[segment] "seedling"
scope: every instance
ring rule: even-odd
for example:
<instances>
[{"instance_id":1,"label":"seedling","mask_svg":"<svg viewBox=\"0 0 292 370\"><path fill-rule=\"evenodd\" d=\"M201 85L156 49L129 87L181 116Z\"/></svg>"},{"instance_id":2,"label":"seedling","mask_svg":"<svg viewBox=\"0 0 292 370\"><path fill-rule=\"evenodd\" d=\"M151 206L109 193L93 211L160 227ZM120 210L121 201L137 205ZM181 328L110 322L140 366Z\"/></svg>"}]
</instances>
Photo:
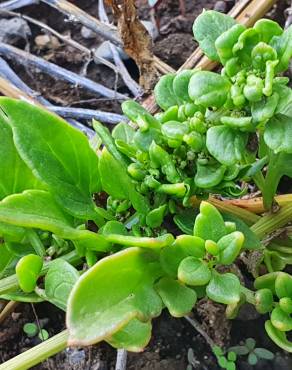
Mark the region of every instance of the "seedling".
<instances>
[{"instance_id":1,"label":"seedling","mask_svg":"<svg viewBox=\"0 0 292 370\"><path fill-rule=\"evenodd\" d=\"M273 360L275 356L272 352L264 348L257 348L256 345L256 341L252 338L248 338L244 341L246 342L242 345L234 346L229 348L227 352L231 351L237 355L238 356L247 356L247 360L250 365L256 365L259 360L262 359L269 360Z\"/></svg>"},{"instance_id":2,"label":"seedling","mask_svg":"<svg viewBox=\"0 0 292 370\"><path fill-rule=\"evenodd\" d=\"M47 340L49 337L49 333L44 329L39 329L37 325L34 323L27 323L23 326L23 330L27 335L29 337L33 337L38 336L39 339L43 341Z\"/></svg>"}]
</instances>

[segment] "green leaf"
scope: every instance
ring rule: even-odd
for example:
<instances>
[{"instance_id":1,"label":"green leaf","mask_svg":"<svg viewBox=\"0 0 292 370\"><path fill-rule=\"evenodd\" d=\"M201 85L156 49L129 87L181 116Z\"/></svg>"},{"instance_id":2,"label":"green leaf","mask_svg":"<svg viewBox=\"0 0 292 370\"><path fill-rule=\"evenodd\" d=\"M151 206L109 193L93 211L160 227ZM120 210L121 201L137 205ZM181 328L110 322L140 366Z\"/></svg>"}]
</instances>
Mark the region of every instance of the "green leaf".
<instances>
[{"instance_id":1,"label":"green leaf","mask_svg":"<svg viewBox=\"0 0 292 370\"><path fill-rule=\"evenodd\" d=\"M257 364L258 360L257 356L252 352L253 353L249 353L248 358L248 363L253 366Z\"/></svg>"},{"instance_id":2,"label":"green leaf","mask_svg":"<svg viewBox=\"0 0 292 370\"><path fill-rule=\"evenodd\" d=\"M220 274L213 270L212 275L210 282L207 287L206 292L208 297L212 300L216 302L226 304L230 304L237 303L240 299L240 282L237 276L231 273Z\"/></svg>"},{"instance_id":3,"label":"green leaf","mask_svg":"<svg viewBox=\"0 0 292 370\"><path fill-rule=\"evenodd\" d=\"M220 75L214 72L206 71L198 71L192 76L190 80L188 89L188 93L190 97L197 105L201 105L206 108L211 107L221 108L226 102L231 85L229 81L226 77Z\"/></svg>"},{"instance_id":4,"label":"green leaf","mask_svg":"<svg viewBox=\"0 0 292 370\"><path fill-rule=\"evenodd\" d=\"M285 332L282 332L276 329L272 324L270 320L267 320L265 323L265 328L268 335L274 343L276 343L278 346L286 351L291 353L292 351L292 342L289 341L286 336Z\"/></svg>"},{"instance_id":5,"label":"green leaf","mask_svg":"<svg viewBox=\"0 0 292 370\"><path fill-rule=\"evenodd\" d=\"M20 288L26 293L29 293L33 291L36 285L36 283L42 269L43 263L42 258L34 254L30 254L23 257L19 260L17 264L15 269Z\"/></svg>"},{"instance_id":6,"label":"green leaf","mask_svg":"<svg viewBox=\"0 0 292 370\"><path fill-rule=\"evenodd\" d=\"M66 311L67 303L69 295L74 285L77 281L80 275L76 269L70 264L64 260L60 259L52 262L48 271L45 277L45 295L46 299L61 309Z\"/></svg>"},{"instance_id":7,"label":"green leaf","mask_svg":"<svg viewBox=\"0 0 292 370\"><path fill-rule=\"evenodd\" d=\"M0 115L0 143L1 141L0 151L0 201L8 195L15 193L19 193L24 190L36 188L41 186L40 182L35 178L31 171L23 161L20 157L16 149L13 141L13 137L11 127L6 123L4 119Z\"/></svg>"},{"instance_id":8,"label":"green leaf","mask_svg":"<svg viewBox=\"0 0 292 370\"><path fill-rule=\"evenodd\" d=\"M229 213L222 213L222 214L224 221L228 221L233 222L236 224L236 230L237 230L243 233L244 237L244 241L242 249L243 248L252 250L256 249L260 249L262 246L260 239L258 238L254 232L250 229L246 223L237 217Z\"/></svg>"},{"instance_id":9,"label":"green leaf","mask_svg":"<svg viewBox=\"0 0 292 370\"><path fill-rule=\"evenodd\" d=\"M184 209L179 211L181 212L177 214L176 214L173 219L175 223L183 233L190 235L194 234L193 233L193 228L196 216L199 212L195 209Z\"/></svg>"},{"instance_id":10,"label":"green leaf","mask_svg":"<svg viewBox=\"0 0 292 370\"><path fill-rule=\"evenodd\" d=\"M16 290L16 291L11 292L1 295L0 294L0 299L16 301L16 302L33 303L40 303L44 301L44 299L39 296L34 292L28 293L26 293L20 290Z\"/></svg>"},{"instance_id":11,"label":"green leaf","mask_svg":"<svg viewBox=\"0 0 292 370\"><path fill-rule=\"evenodd\" d=\"M102 186L105 191L113 197L117 199L129 199L132 203L134 208L139 212L143 214L147 213L149 211L149 207L146 199L139 193L138 193L132 180L129 176L126 169L112 156L106 148L104 148L101 156L99 162L99 169Z\"/></svg>"},{"instance_id":12,"label":"green leaf","mask_svg":"<svg viewBox=\"0 0 292 370\"><path fill-rule=\"evenodd\" d=\"M117 234L124 235L128 235L127 229L126 228L123 223L122 223L118 221L109 221L98 231L100 232L104 235Z\"/></svg>"},{"instance_id":13,"label":"green leaf","mask_svg":"<svg viewBox=\"0 0 292 370\"><path fill-rule=\"evenodd\" d=\"M178 105L178 101L173 89L173 83L175 76L175 74L168 74L163 76L159 79L159 80L154 89L154 94L156 102L157 103L159 107L165 111L170 107L176 105Z\"/></svg>"},{"instance_id":14,"label":"green leaf","mask_svg":"<svg viewBox=\"0 0 292 370\"><path fill-rule=\"evenodd\" d=\"M249 353L249 349L245 346L242 346L238 345L240 346L233 346L228 348L228 351L234 352L236 354L240 356L245 355L247 355Z\"/></svg>"},{"instance_id":15,"label":"green leaf","mask_svg":"<svg viewBox=\"0 0 292 370\"><path fill-rule=\"evenodd\" d=\"M38 332L38 326L34 323L26 323L23 327L23 331L30 337L31 337L35 336Z\"/></svg>"},{"instance_id":16,"label":"green leaf","mask_svg":"<svg viewBox=\"0 0 292 370\"><path fill-rule=\"evenodd\" d=\"M266 175L263 189L262 189L265 207L268 209L271 207L274 195L276 194L277 188L281 178L285 175L291 177L292 177L292 153L287 153L281 152L277 154L270 153L269 158L269 163L268 170Z\"/></svg>"},{"instance_id":17,"label":"green leaf","mask_svg":"<svg viewBox=\"0 0 292 370\"><path fill-rule=\"evenodd\" d=\"M272 352L264 348L256 348L255 347L254 352L257 356L259 358L269 360L273 360L275 356Z\"/></svg>"},{"instance_id":18,"label":"green leaf","mask_svg":"<svg viewBox=\"0 0 292 370\"><path fill-rule=\"evenodd\" d=\"M285 312L278 306L274 308L271 314L271 319L272 325L276 328L281 331L288 331L292 330L292 319L291 315L290 315Z\"/></svg>"},{"instance_id":19,"label":"green leaf","mask_svg":"<svg viewBox=\"0 0 292 370\"><path fill-rule=\"evenodd\" d=\"M162 249L160 256L160 261L163 268L166 273L175 278L177 277L177 274L179 265L184 258L191 256L199 258L203 257L205 253L204 242L201 238L193 236L187 235L179 235L173 244Z\"/></svg>"},{"instance_id":20,"label":"green leaf","mask_svg":"<svg viewBox=\"0 0 292 370\"><path fill-rule=\"evenodd\" d=\"M241 232L237 231L235 231L231 233L220 238L217 244L219 248L219 262L224 265L228 265L234 262L234 261L240 252L244 242L244 236Z\"/></svg>"},{"instance_id":21,"label":"green leaf","mask_svg":"<svg viewBox=\"0 0 292 370\"><path fill-rule=\"evenodd\" d=\"M112 137L116 140L120 140L128 144L131 144L132 146L134 136L135 134L135 130L128 124L124 122L122 122L115 126L115 127L112 132Z\"/></svg>"},{"instance_id":22,"label":"green leaf","mask_svg":"<svg viewBox=\"0 0 292 370\"><path fill-rule=\"evenodd\" d=\"M278 72L282 72L287 70L289 65L289 62L292 56L292 27L291 25L279 36L275 36L271 39L270 44L276 51L277 53L277 57L279 58L279 62L276 67L275 70L278 74Z\"/></svg>"},{"instance_id":23,"label":"green leaf","mask_svg":"<svg viewBox=\"0 0 292 370\"><path fill-rule=\"evenodd\" d=\"M287 116L291 118L292 116L292 89L286 86L278 85L279 86L274 86L273 88L279 96L279 100L275 113L277 114L279 113L283 115Z\"/></svg>"},{"instance_id":24,"label":"green leaf","mask_svg":"<svg viewBox=\"0 0 292 370\"><path fill-rule=\"evenodd\" d=\"M38 179L47 185L60 205L70 213L76 217L84 219L95 219L96 215L95 208L91 195L100 190L100 185L98 173L98 157L91 148L87 139L81 132L72 127L59 117L41 108L20 100L15 100L1 97L0 102L1 108L8 117L8 121L12 128L15 145L21 157L30 168Z\"/></svg>"},{"instance_id":25,"label":"green leaf","mask_svg":"<svg viewBox=\"0 0 292 370\"><path fill-rule=\"evenodd\" d=\"M221 165L217 163L218 164L209 164L205 165L197 164L197 172L195 176L195 184L200 188L205 189L209 189L216 186L217 185L223 180L226 169L226 166Z\"/></svg>"},{"instance_id":26,"label":"green leaf","mask_svg":"<svg viewBox=\"0 0 292 370\"><path fill-rule=\"evenodd\" d=\"M140 321L136 319L132 319L130 322L112 336L106 340L110 345L116 348L122 348L128 351L135 352L139 352L143 350L149 342L151 338L151 334L152 326L150 322L145 323Z\"/></svg>"},{"instance_id":27,"label":"green leaf","mask_svg":"<svg viewBox=\"0 0 292 370\"><path fill-rule=\"evenodd\" d=\"M199 43L200 47L209 59L216 61L221 61L220 60L215 47L215 42L218 37L224 32L230 28L236 23L234 19L227 15L212 10L208 10L200 14L196 19L193 26L193 31L195 39Z\"/></svg>"},{"instance_id":28,"label":"green leaf","mask_svg":"<svg viewBox=\"0 0 292 370\"><path fill-rule=\"evenodd\" d=\"M255 348L256 342L254 338L248 338L245 340L245 344L247 348L251 351Z\"/></svg>"},{"instance_id":29,"label":"green leaf","mask_svg":"<svg viewBox=\"0 0 292 370\"><path fill-rule=\"evenodd\" d=\"M0 279L5 273L5 271L10 264L14 258L14 257L11 251L8 249L6 244L4 243L0 243L0 256L1 254L0 263Z\"/></svg>"},{"instance_id":30,"label":"green leaf","mask_svg":"<svg viewBox=\"0 0 292 370\"><path fill-rule=\"evenodd\" d=\"M159 315L162 309L162 304L161 300L153 288L153 284L161 275L160 267L155 253L136 248L130 248L105 258L101 260L81 276L73 289L69 298L67 316L67 325L69 329L69 345L87 345L96 343L109 337L116 333L134 318L144 321L149 321L151 318Z\"/></svg>"},{"instance_id":31,"label":"green leaf","mask_svg":"<svg viewBox=\"0 0 292 370\"><path fill-rule=\"evenodd\" d=\"M184 70L177 73L173 81L173 89L174 93L178 99L179 100L185 102L191 102L191 100L188 93L188 88L189 82L192 76L197 71L186 69L188 70Z\"/></svg>"},{"instance_id":32,"label":"green leaf","mask_svg":"<svg viewBox=\"0 0 292 370\"><path fill-rule=\"evenodd\" d=\"M207 131L206 144L208 151L221 163L229 166L241 161L245 152L246 141L247 137L245 133L242 133L225 126L216 126L212 127Z\"/></svg>"},{"instance_id":33,"label":"green leaf","mask_svg":"<svg viewBox=\"0 0 292 370\"><path fill-rule=\"evenodd\" d=\"M278 114L269 120L266 125L264 135L264 139L267 145L276 153L283 152L288 153L292 153L292 118L281 114Z\"/></svg>"},{"instance_id":34,"label":"green leaf","mask_svg":"<svg viewBox=\"0 0 292 370\"><path fill-rule=\"evenodd\" d=\"M55 201L51 194L42 190L28 190L20 194L10 195L0 202L0 222L4 222L11 225L20 226L28 228L35 228L52 232L62 238L77 241L87 247L90 247L100 251L106 251L110 250L111 245L107 242L103 236L87 230L74 229L74 221L72 217L64 212Z\"/></svg>"},{"instance_id":35,"label":"green leaf","mask_svg":"<svg viewBox=\"0 0 292 370\"><path fill-rule=\"evenodd\" d=\"M272 37L281 35L283 33L283 29L280 27L278 23L269 19L262 18L255 23L253 27L260 35L261 41L264 41L265 43L269 43Z\"/></svg>"},{"instance_id":36,"label":"green leaf","mask_svg":"<svg viewBox=\"0 0 292 370\"><path fill-rule=\"evenodd\" d=\"M164 219L164 215L165 215L167 209L167 205L165 204L161 206L152 210L147 214L146 219L146 223L149 227L153 228L160 227Z\"/></svg>"},{"instance_id":37,"label":"green leaf","mask_svg":"<svg viewBox=\"0 0 292 370\"><path fill-rule=\"evenodd\" d=\"M194 257L186 257L180 264L178 268L178 279L184 283L188 285L195 286L199 286L206 285L210 281L211 277L211 272L206 262L199 260Z\"/></svg>"},{"instance_id":38,"label":"green leaf","mask_svg":"<svg viewBox=\"0 0 292 370\"><path fill-rule=\"evenodd\" d=\"M292 276L291 276L287 273L283 272L279 272L277 276L275 282L275 286L276 296L277 294L278 298L282 298L287 297L292 298Z\"/></svg>"},{"instance_id":39,"label":"green leaf","mask_svg":"<svg viewBox=\"0 0 292 370\"><path fill-rule=\"evenodd\" d=\"M194 306L196 302L197 298L195 291L189 288L182 284L178 281L170 278L165 277L161 279L156 283L155 288L169 312L173 317L182 317L190 312Z\"/></svg>"},{"instance_id":40,"label":"green leaf","mask_svg":"<svg viewBox=\"0 0 292 370\"><path fill-rule=\"evenodd\" d=\"M218 210L214 206L207 202L203 201L200 206L200 214L196 218L194 226L194 235L199 237L205 240L211 240L216 242L222 237L226 234L226 229L225 224L223 218Z\"/></svg>"}]
</instances>

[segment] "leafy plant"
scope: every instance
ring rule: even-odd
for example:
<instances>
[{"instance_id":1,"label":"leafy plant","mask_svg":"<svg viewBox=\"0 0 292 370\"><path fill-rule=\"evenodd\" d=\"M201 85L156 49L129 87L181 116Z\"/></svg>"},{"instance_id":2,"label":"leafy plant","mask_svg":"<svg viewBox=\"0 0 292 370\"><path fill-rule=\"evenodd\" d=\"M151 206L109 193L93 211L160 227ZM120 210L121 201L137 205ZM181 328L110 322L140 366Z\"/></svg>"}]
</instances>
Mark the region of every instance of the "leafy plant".
<instances>
[{"instance_id":1,"label":"leafy plant","mask_svg":"<svg viewBox=\"0 0 292 370\"><path fill-rule=\"evenodd\" d=\"M49 334L46 329L41 329L39 330L38 326L34 323L27 323L23 326L23 330L27 335L29 337L34 337L37 335L40 340L43 341L47 340L49 338Z\"/></svg>"},{"instance_id":2,"label":"leafy plant","mask_svg":"<svg viewBox=\"0 0 292 370\"><path fill-rule=\"evenodd\" d=\"M259 360L262 359L269 360L273 360L275 356L272 352L264 348L257 348L256 345L256 341L252 338L247 338L244 344L242 345L234 346L229 348L228 351L230 351L234 353L238 356L248 356L247 360L250 365L256 365Z\"/></svg>"},{"instance_id":3,"label":"leafy plant","mask_svg":"<svg viewBox=\"0 0 292 370\"><path fill-rule=\"evenodd\" d=\"M209 57L224 63L223 74L192 70L162 77L155 88L156 99L163 111L153 116L133 100L122 104L122 110L137 125L136 129L122 121L112 132L97 122L92 123L103 146L93 149L85 136L57 116L26 102L0 97L0 136L4 144L0 149L0 298L26 302L48 301L65 311L70 345L88 345L104 340L114 347L135 351L141 351L150 340L152 319L158 316L165 307L173 317L182 317L194 308L198 299L205 298L225 305L228 318L234 318L245 301L253 304L259 313L271 315L265 325L268 335L281 347L292 352L286 333L291 330L291 275L275 271L256 279L254 292L242 284L233 267L239 254L246 249L264 249L259 239L287 221L284 211L279 219L261 218L259 227L250 229L240 218L225 212L221 214L210 202L202 201L198 210L191 208L194 195L205 199L210 192L237 197L247 190L239 185L241 180L254 180L263 192L266 204L270 205L281 176L290 173L290 128L289 124L291 91L286 85L288 81L278 74L287 69L291 53L290 28L284 32L276 23L266 20L259 21L253 28L247 30L225 15L206 11L198 18L194 25L195 35ZM270 254L276 251L265 249L265 260L272 270L283 268L283 263ZM221 365L232 370L236 359L232 353L226 356L218 353ZM248 149L247 144L256 133L260 137L259 144L255 150ZM174 234L172 219L183 232ZM285 247L277 246L278 259ZM252 357L261 355L253 348ZM212 18L212 27L205 29Z\"/></svg>"},{"instance_id":4,"label":"leafy plant","mask_svg":"<svg viewBox=\"0 0 292 370\"><path fill-rule=\"evenodd\" d=\"M235 352L233 351L228 351L227 355L223 353L225 352L218 346L214 346L212 349L214 354L215 355L219 366L224 369L229 370L236 370L236 364L237 356Z\"/></svg>"}]
</instances>

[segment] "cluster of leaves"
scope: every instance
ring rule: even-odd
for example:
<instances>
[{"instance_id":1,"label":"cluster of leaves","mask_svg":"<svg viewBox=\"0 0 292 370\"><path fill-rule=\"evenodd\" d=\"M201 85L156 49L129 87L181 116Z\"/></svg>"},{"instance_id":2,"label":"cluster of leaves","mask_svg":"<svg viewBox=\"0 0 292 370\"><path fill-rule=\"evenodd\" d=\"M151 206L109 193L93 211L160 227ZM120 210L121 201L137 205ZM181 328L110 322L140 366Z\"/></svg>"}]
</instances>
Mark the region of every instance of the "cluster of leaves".
<instances>
[{"instance_id":1,"label":"cluster of leaves","mask_svg":"<svg viewBox=\"0 0 292 370\"><path fill-rule=\"evenodd\" d=\"M44 341L48 339L49 337L49 333L44 329L39 329L37 324L33 323L27 323L23 326L23 330L25 334L29 337L33 337L38 336L38 338L42 341Z\"/></svg>"},{"instance_id":2,"label":"cluster of leaves","mask_svg":"<svg viewBox=\"0 0 292 370\"><path fill-rule=\"evenodd\" d=\"M289 79L280 75L287 69L292 53L292 27L284 31L276 22L266 19L260 19L251 29L236 23L233 18L215 11L205 11L196 19L193 29L195 38L206 55L211 59L223 63L221 74L208 71L194 70L185 70L176 74L168 74L160 79L154 90L156 101L163 112L152 116L140 105L131 101L123 103L122 108L125 115L139 127L136 131L124 123L117 126L112 134L117 150L127 157L127 172L139 185L140 192L144 194L151 193L164 194L171 198L180 199L186 206L192 195L203 195L210 192L234 196L242 195L247 190L238 186L238 180L254 180L263 193L266 206L270 207L280 179L284 175L292 176L291 108L292 91L287 85ZM267 165L268 169L265 178L262 169Z\"/></svg>"}]
</instances>

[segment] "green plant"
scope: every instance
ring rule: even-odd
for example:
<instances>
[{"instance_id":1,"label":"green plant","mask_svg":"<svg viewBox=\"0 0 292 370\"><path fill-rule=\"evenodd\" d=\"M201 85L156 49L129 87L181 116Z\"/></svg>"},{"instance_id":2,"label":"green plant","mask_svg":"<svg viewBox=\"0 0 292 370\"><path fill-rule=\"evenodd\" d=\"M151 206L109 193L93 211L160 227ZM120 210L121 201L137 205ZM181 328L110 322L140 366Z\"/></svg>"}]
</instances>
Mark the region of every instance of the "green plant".
<instances>
[{"instance_id":1,"label":"green plant","mask_svg":"<svg viewBox=\"0 0 292 370\"><path fill-rule=\"evenodd\" d=\"M142 193L163 194L187 205L192 195L203 196L211 192L234 196L242 195L247 190L238 186L239 181L252 179L263 192L265 205L270 207L280 179L284 175L291 176L292 144L291 139L291 113L289 108L292 94L290 88L286 86L289 79L280 75L286 70L292 54L292 27L284 31L279 25L271 20L261 19L251 28L246 29L243 25L239 25L229 16L213 11L205 11L196 20L193 28L195 37L203 51L211 59L222 63L224 67L221 74L208 71L190 70L164 76L160 79L154 90L157 103L163 111L153 117L136 102L130 101L122 103L123 113L139 126L137 131L122 123L114 129L112 144L126 157L128 174L138 182ZM248 144L255 141L255 132L259 138L259 143L254 147ZM262 171L267 164L268 169L265 178ZM96 123L97 133L101 133Z\"/></svg>"},{"instance_id":2,"label":"green plant","mask_svg":"<svg viewBox=\"0 0 292 370\"><path fill-rule=\"evenodd\" d=\"M228 351L228 353L226 355L224 352L219 346L216 346L211 349L216 357L218 364L221 368L228 370L236 370L236 364L237 356L235 352L233 351Z\"/></svg>"},{"instance_id":3,"label":"green plant","mask_svg":"<svg viewBox=\"0 0 292 370\"><path fill-rule=\"evenodd\" d=\"M47 340L49 337L49 333L44 329L39 329L37 325L34 323L27 323L23 326L23 330L27 335L29 337L34 337L37 335L40 340L43 341Z\"/></svg>"},{"instance_id":4,"label":"green plant","mask_svg":"<svg viewBox=\"0 0 292 370\"><path fill-rule=\"evenodd\" d=\"M250 365L256 365L258 361L258 360L262 359L269 360L273 360L275 356L272 352L264 348L257 348L256 345L256 341L252 338L247 338L244 344L242 345L234 346L229 348L228 351L232 351L234 353L238 356L248 356L247 360Z\"/></svg>"}]
</instances>

